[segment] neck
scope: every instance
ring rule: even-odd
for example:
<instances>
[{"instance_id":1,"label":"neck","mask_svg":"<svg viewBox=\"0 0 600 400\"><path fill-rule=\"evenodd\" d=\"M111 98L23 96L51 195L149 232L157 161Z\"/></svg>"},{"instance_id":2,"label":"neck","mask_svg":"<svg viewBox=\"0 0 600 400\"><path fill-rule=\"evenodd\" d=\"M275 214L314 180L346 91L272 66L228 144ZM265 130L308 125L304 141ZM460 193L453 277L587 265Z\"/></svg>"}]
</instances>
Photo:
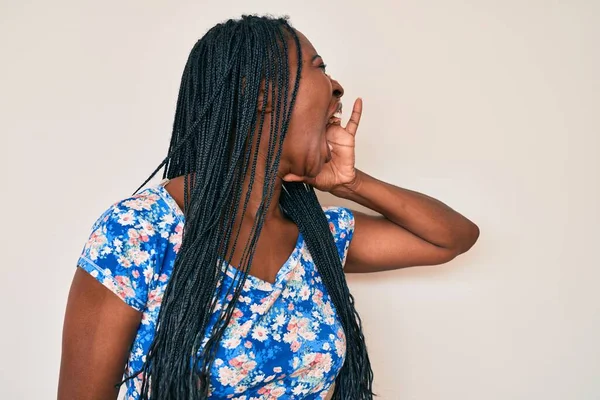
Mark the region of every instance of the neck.
<instances>
[{"instance_id":1,"label":"neck","mask_svg":"<svg viewBox=\"0 0 600 400\"><path fill-rule=\"evenodd\" d=\"M256 219L259 207L263 198L263 187L265 182L265 178L263 174L259 174L258 171L264 171L264 167L257 166L257 172L255 175L244 220L250 218L252 221ZM271 201L265 212L265 219L268 220L274 218L283 218L283 214L280 209L279 203L282 187L282 181L278 176L274 185ZM248 175L244 178L242 194L240 200L240 211L244 201L250 188L250 176ZM239 214L238 218L242 216Z\"/></svg>"},{"instance_id":2,"label":"neck","mask_svg":"<svg viewBox=\"0 0 600 400\"><path fill-rule=\"evenodd\" d=\"M242 183L243 187L240 199L240 205L236 219L236 223L253 223L257 218L258 211L263 197L263 188L265 181L264 171L272 166L267 166L267 156L270 134L269 130L271 114L270 113L265 116L264 126L263 131L256 135L251 147L251 154L257 151L255 174L247 207L246 212L243 218L240 214L247 194L250 189L250 168L248 171ZM283 219L284 216L279 206L279 201L283 182L278 173L275 182L271 201L269 207L265 211L265 221L276 219ZM173 189L173 196L179 206L183 211L184 197L184 177L180 176L172 179L169 184Z\"/></svg>"},{"instance_id":3,"label":"neck","mask_svg":"<svg viewBox=\"0 0 600 400\"><path fill-rule=\"evenodd\" d=\"M259 208L263 195L263 188L265 177L257 172L265 170L264 162L258 162L253 184L245 215L243 219L248 222L252 222L256 220ZM278 176L276 180L271 201L269 206L265 213L265 220L277 218L284 218L283 214L279 206L279 200L282 188L282 179ZM184 176L179 176L169 180L165 187L169 192L181 210L184 210ZM241 213L242 207L250 187L250 174L248 173L243 182L243 188L240 199L240 205L239 212ZM235 219L241 222L242 215L238 213Z\"/></svg>"}]
</instances>

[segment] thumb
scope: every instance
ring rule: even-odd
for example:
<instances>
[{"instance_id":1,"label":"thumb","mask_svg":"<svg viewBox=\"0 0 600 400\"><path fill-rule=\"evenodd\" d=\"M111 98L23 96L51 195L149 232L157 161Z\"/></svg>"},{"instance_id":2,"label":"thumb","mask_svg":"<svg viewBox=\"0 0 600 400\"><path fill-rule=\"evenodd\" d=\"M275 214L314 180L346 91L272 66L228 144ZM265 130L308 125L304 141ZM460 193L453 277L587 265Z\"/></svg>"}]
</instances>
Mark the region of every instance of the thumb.
<instances>
[{"instance_id":1,"label":"thumb","mask_svg":"<svg viewBox=\"0 0 600 400\"><path fill-rule=\"evenodd\" d=\"M305 179L304 178L293 174L286 174L282 179L283 181L290 182L301 182Z\"/></svg>"}]
</instances>

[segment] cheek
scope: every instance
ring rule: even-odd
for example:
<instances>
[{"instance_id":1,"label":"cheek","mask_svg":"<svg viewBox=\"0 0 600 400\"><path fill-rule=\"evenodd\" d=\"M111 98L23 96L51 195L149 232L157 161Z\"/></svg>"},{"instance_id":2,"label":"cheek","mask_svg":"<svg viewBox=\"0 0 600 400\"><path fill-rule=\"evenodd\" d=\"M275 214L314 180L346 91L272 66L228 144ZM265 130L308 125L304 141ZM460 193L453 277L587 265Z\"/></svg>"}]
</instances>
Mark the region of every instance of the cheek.
<instances>
[{"instance_id":1,"label":"cheek","mask_svg":"<svg viewBox=\"0 0 600 400\"><path fill-rule=\"evenodd\" d=\"M281 172L289 172L301 176L315 176L319 173L326 158L326 143L319 137L308 137L308 135L295 135L293 134L286 137L281 159L281 167L287 170Z\"/></svg>"},{"instance_id":2,"label":"cheek","mask_svg":"<svg viewBox=\"0 0 600 400\"><path fill-rule=\"evenodd\" d=\"M310 131L314 134L320 134L325 125L330 104L332 87L327 77L318 70L317 77L313 76L301 83L290 123L290 128L294 126L300 131Z\"/></svg>"}]
</instances>

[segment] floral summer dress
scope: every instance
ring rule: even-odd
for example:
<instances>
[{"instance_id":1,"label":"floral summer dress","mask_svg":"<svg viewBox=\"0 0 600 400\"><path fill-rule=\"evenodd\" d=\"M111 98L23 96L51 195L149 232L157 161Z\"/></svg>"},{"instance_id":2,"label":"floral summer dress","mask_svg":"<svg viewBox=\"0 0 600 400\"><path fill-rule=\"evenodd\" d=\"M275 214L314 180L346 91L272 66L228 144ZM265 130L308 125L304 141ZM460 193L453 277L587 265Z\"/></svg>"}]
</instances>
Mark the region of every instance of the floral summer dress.
<instances>
[{"instance_id":1,"label":"floral summer dress","mask_svg":"<svg viewBox=\"0 0 600 400\"><path fill-rule=\"evenodd\" d=\"M231 320L222 339L211 371L210 398L248 400L295 399L324 399L345 360L346 339L333 305L301 234L293 251L278 273L273 284L249 275ZM115 203L94 223L91 233L77 264L133 308L142 312L142 319L132 346L124 373L127 377L141 368L156 331L156 322L165 288L168 283L176 255L181 245L184 215L163 185L159 184L148 188L129 198ZM349 208L332 207L324 209L343 266L354 229L354 218ZM138 399L141 388L141 375L127 382L126 400ZM236 271L233 266L223 263L224 285L229 286ZM220 308L228 299L220 298L210 324L214 324Z\"/></svg>"}]
</instances>

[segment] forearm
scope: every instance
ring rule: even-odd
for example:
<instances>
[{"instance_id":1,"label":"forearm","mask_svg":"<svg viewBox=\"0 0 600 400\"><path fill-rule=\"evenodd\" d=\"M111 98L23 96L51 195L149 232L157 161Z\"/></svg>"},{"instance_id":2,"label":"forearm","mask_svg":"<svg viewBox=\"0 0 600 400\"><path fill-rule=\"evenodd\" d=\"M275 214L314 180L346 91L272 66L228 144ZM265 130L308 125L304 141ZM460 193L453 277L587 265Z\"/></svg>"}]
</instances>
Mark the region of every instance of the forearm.
<instances>
[{"instance_id":1,"label":"forearm","mask_svg":"<svg viewBox=\"0 0 600 400\"><path fill-rule=\"evenodd\" d=\"M387 183L379 180L361 171L357 170L356 180L351 185L332 191L334 195L351 200L381 214L390 221L400 226L423 239L437 246L450 249L455 249L460 252L467 251L475 242L479 234L479 228L472 222L440 201L424 194Z\"/></svg>"}]
</instances>

